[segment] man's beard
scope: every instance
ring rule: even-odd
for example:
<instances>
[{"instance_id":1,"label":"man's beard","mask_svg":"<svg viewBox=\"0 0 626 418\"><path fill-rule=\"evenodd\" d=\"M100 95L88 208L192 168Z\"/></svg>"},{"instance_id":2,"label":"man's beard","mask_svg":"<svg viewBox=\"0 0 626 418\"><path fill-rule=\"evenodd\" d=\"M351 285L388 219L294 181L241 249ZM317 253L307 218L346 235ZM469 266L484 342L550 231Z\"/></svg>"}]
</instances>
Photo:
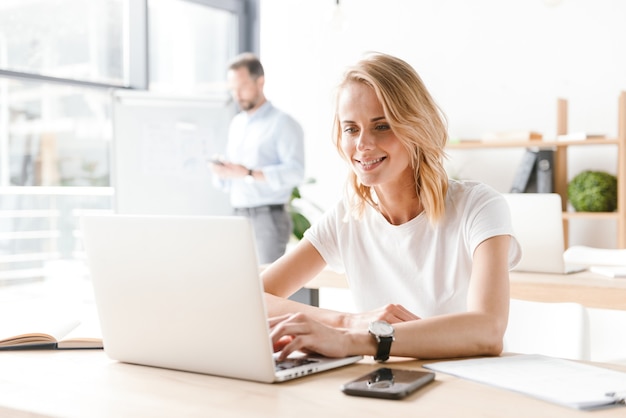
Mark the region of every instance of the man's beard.
<instances>
[{"instance_id":1,"label":"man's beard","mask_svg":"<svg viewBox=\"0 0 626 418\"><path fill-rule=\"evenodd\" d=\"M249 111L253 109L255 107L256 103L257 102L251 101L242 101L244 102L239 102L239 106L242 111Z\"/></svg>"}]
</instances>

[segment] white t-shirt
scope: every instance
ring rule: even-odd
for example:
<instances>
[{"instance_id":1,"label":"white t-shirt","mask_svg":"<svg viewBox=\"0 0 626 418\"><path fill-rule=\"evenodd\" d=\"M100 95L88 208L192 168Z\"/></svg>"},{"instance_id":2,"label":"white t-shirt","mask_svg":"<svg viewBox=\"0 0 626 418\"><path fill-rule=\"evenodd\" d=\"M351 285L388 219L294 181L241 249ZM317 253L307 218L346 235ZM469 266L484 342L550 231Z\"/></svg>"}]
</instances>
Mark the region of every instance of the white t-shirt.
<instances>
[{"instance_id":1,"label":"white t-shirt","mask_svg":"<svg viewBox=\"0 0 626 418\"><path fill-rule=\"evenodd\" d=\"M445 214L436 226L432 226L423 212L415 218L401 225L391 225L379 212L368 206L360 221L346 215L345 205L341 201L304 234L333 270L345 272L357 310L365 311L375 309L390 303L398 303L422 318L449 313L467 311L467 296L472 266L472 255L477 246L486 239L500 235L514 235L507 203L499 193L490 187L478 182L450 180L446 199ZM521 249L517 240L512 239L509 251L509 267L514 267L521 257Z\"/></svg>"}]
</instances>

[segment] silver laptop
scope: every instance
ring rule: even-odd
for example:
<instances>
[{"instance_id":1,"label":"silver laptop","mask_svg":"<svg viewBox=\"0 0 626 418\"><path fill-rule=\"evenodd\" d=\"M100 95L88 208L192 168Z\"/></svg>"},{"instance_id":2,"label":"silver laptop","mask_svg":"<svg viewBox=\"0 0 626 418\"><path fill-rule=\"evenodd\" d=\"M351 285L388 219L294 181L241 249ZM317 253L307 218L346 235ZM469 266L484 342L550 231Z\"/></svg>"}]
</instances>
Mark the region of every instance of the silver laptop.
<instances>
[{"instance_id":1,"label":"silver laptop","mask_svg":"<svg viewBox=\"0 0 626 418\"><path fill-rule=\"evenodd\" d=\"M116 215L94 215L81 218L83 236L103 338L104 350L110 358L124 362L264 382L279 382L357 362L362 356L332 359L299 354L278 365L271 343L252 229L248 219L236 217L199 217Z\"/></svg>"},{"instance_id":2,"label":"silver laptop","mask_svg":"<svg viewBox=\"0 0 626 418\"><path fill-rule=\"evenodd\" d=\"M514 232L516 237L522 248L522 257L519 263L513 270L520 271L563 274L581 271L584 267L573 265L566 265L564 258L564 240L561 197L555 193L507 193L503 195L509 204Z\"/></svg>"}]
</instances>

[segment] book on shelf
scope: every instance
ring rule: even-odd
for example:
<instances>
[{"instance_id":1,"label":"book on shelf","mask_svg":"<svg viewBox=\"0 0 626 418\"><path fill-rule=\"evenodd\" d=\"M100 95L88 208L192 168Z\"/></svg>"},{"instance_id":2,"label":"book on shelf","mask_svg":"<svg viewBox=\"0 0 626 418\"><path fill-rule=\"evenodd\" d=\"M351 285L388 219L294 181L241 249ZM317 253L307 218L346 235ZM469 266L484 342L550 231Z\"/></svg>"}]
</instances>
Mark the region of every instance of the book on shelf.
<instances>
[{"instance_id":1,"label":"book on shelf","mask_svg":"<svg viewBox=\"0 0 626 418\"><path fill-rule=\"evenodd\" d=\"M0 328L0 350L31 349L56 349L103 348L103 344L98 319L94 316L79 320L71 317L46 313L36 315L21 315L11 314L12 320L4 320Z\"/></svg>"},{"instance_id":2,"label":"book on shelf","mask_svg":"<svg viewBox=\"0 0 626 418\"><path fill-rule=\"evenodd\" d=\"M554 150L539 150L538 152L536 169L537 177L537 193L554 193Z\"/></svg>"},{"instance_id":3,"label":"book on shelf","mask_svg":"<svg viewBox=\"0 0 626 418\"><path fill-rule=\"evenodd\" d=\"M510 193L554 193L554 151L541 149L536 151L527 149L515 174L511 188Z\"/></svg>"},{"instance_id":4,"label":"book on shelf","mask_svg":"<svg viewBox=\"0 0 626 418\"><path fill-rule=\"evenodd\" d=\"M537 158L537 152L527 149L525 152L514 176L513 182L510 191L512 193L524 193L527 189L530 181L535 169Z\"/></svg>"},{"instance_id":5,"label":"book on shelf","mask_svg":"<svg viewBox=\"0 0 626 418\"><path fill-rule=\"evenodd\" d=\"M554 175L553 171L554 157L554 151L542 149L537 151L537 159L535 167L535 174L534 183L537 193L554 193Z\"/></svg>"}]
</instances>

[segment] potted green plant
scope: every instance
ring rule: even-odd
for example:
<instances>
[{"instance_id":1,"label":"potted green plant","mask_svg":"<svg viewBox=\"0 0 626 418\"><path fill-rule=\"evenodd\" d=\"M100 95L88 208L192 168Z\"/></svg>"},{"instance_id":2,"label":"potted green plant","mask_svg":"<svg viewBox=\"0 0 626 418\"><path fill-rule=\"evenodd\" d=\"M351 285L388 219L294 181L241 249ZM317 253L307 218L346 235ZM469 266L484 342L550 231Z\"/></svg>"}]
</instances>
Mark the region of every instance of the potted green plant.
<instances>
[{"instance_id":1,"label":"potted green plant","mask_svg":"<svg viewBox=\"0 0 626 418\"><path fill-rule=\"evenodd\" d=\"M311 206L322 214L323 210L308 199L302 197L299 187L294 187L291 196L288 207L292 219L293 227L292 231L295 238L298 240L302 239L305 231L311 226L311 222L304 213L301 206L297 203L305 201L309 207ZM315 183L315 179L306 179L305 184L310 184Z\"/></svg>"},{"instance_id":2,"label":"potted green plant","mask_svg":"<svg viewBox=\"0 0 626 418\"><path fill-rule=\"evenodd\" d=\"M600 171L592 171L588 170L582 172L574 177L570 182L567 189L568 195L568 199L576 211L585 212L611 212L616 210L617 206L617 180L616 176Z\"/></svg>"}]
</instances>

